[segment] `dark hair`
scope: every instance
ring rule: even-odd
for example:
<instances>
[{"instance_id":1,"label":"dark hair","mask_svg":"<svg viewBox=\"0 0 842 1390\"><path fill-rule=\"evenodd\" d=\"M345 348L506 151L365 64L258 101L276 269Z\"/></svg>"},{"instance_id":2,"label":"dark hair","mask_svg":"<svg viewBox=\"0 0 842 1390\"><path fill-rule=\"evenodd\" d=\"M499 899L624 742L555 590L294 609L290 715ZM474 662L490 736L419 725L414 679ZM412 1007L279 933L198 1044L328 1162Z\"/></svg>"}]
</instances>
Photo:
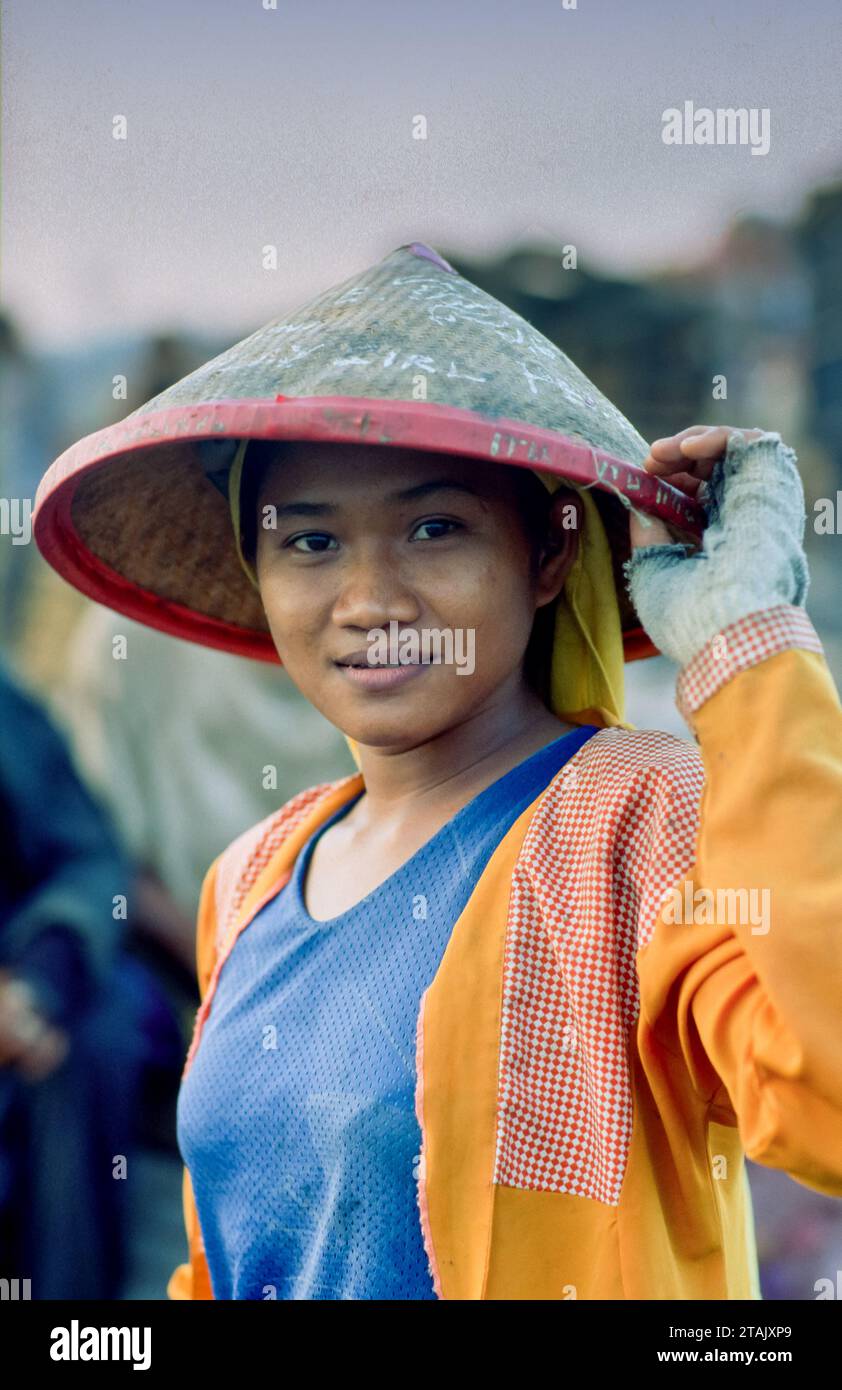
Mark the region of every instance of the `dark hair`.
<instances>
[{"instance_id":1,"label":"dark hair","mask_svg":"<svg viewBox=\"0 0 842 1390\"><path fill-rule=\"evenodd\" d=\"M244 455L240 491L240 522L242 551L247 562L255 569L257 543L257 503L261 485L266 468L279 456L280 442L273 440L252 440L248 446Z\"/></svg>"},{"instance_id":2,"label":"dark hair","mask_svg":"<svg viewBox=\"0 0 842 1390\"><path fill-rule=\"evenodd\" d=\"M518 468L515 472L515 486L522 524L526 535L530 543L530 557L533 575L537 570L541 553L548 539L549 514L552 496L544 485L531 471Z\"/></svg>"},{"instance_id":3,"label":"dark hair","mask_svg":"<svg viewBox=\"0 0 842 1390\"><path fill-rule=\"evenodd\" d=\"M557 493L552 494L529 469L516 469L516 487L522 523L530 545L530 565L533 578L537 577L541 553L548 540L550 507ZM537 609L523 661L523 669L526 680L548 707L550 706L550 655L553 646L557 599ZM572 492L565 488L561 489L572 498Z\"/></svg>"}]
</instances>

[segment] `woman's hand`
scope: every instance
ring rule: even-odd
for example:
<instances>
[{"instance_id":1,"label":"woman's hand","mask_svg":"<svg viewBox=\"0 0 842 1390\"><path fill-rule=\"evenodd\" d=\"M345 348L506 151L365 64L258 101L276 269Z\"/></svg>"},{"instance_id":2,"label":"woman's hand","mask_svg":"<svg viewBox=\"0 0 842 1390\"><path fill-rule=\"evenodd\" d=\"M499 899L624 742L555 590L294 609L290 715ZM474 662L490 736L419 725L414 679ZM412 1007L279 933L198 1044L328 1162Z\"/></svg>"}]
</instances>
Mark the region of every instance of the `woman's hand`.
<instances>
[{"instance_id":1,"label":"woman's hand","mask_svg":"<svg viewBox=\"0 0 842 1390\"><path fill-rule=\"evenodd\" d=\"M701 501L709 516L700 551L675 541L665 525L651 518L630 517L632 554L625 567L629 593L644 628L658 649L683 666L728 624L748 614L788 603L803 605L810 579L802 544L805 522L804 495L794 452L782 443L779 433L724 427L693 426L670 438L654 441L644 467Z\"/></svg>"},{"instance_id":2,"label":"woman's hand","mask_svg":"<svg viewBox=\"0 0 842 1390\"><path fill-rule=\"evenodd\" d=\"M692 497L696 498L702 483L710 479L715 462L725 454L729 436L740 433L747 439L759 437L763 431L755 430L739 431L736 427L695 425L687 428L677 434L654 441L650 446L650 453L642 465L648 472L668 480L670 484ZM651 518L652 527L648 530L633 513L629 516L632 548L660 543L669 544L674 540L666 526L655 518Z\"/></svg>"}]
</instances>

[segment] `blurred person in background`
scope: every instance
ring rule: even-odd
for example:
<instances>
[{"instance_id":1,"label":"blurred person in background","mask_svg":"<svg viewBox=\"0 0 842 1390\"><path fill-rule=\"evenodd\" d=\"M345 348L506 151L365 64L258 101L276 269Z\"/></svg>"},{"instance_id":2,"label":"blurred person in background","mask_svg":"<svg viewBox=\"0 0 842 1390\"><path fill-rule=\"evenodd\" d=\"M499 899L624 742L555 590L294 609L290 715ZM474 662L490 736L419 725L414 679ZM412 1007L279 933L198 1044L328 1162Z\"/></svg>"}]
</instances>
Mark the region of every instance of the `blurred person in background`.
<instances>
[{"instance_id":1,"label":"blurred person in background","mask_svg":"<svg viewBox=\"0 0 842 1390\"><path fill-rule=\"evenodd\" d=\"M34 1299L117 1297L125 1266L125 1164L130 1164L141 1075L154 1031L143 973L120 951L125 936L117 903L130 901L132 869L104 815L76 777L58 732L4 666L0 666L0 807L5 851L0 879L0 1267L1 1276L29 1278Z\"/></svg>"}]
</instances>

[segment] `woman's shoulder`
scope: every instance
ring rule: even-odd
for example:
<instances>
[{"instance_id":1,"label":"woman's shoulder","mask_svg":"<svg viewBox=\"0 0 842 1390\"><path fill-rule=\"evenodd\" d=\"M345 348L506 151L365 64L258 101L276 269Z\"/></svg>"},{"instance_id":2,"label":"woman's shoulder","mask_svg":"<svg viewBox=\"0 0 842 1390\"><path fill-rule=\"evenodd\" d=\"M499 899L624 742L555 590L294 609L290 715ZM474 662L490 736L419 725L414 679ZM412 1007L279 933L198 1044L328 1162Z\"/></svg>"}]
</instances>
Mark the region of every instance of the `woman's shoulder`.
<instances>
[{"instance_id":1,"label":"woman's shoulder","mask_svg":"<svg viewBox=\"0 0 842 1390\"><path fill-rule=\"evenodd\" d=\"M208 871L208 880L212 874L217 938L222 937L261 872L286 838L291 834L320 801L354 778L354 773L337 779L312 785L299 791L281 806L241 833L221 852Z\"/></svg>"},{"instance_id":2,"label":"woman's shoulder","mask_svg":"<svg viewBox=\"0 0 842 1390\"><path fill-rule=\"evenodd\" d=\"M702 785L704 770L699 744L657 728L635 728L625 723L615 728L601 728L579 751L567 766L577 765L595 781L608 780L618 787L645 776L676 785Z\"/></svg>"},{"instance_id":3,"label":"woman's shoulder","mask_svg":"<svg viewBox=\"0 0 842 1390\"><path fill-rule=\"evenodd\" d=\"M659 820L670 825L686 819L688 831L696 821L704 782L704 766L697 744L663 731L620 726L597 731L556 775L541 802L542 822L553 835L562 827L567 834L578 831L589 837L597 827L618 829L630 821L642 829L646 823Z\"/></svg>"},{"instance_id":4,"label":"woman's shoulder","mask_svg":"<svg viewBox=\"0 0 842 1390\"><path fill-rule=\"evenodd\" d=\"M546 885L539 895L551 907L556 901L559 883L586 904L613 904L613 920L626 924L635 935L648 929L664 892L684 874L693 862L700 821L704 768L697 746L668 732L620 727L598 731L559 772L541 799L520 851L531 882Z\"/></svg>"},{"instance_id":5,"label":"woman's shoulder","mask_svg":"<svg viewBox=\"0 0 842 1390\"><path fill-rule=\"evenodd\" d=\"M270 854L320 800L354 778L354 773L337 779L316 784L302 789L273 811L237 836L220 855L220 861L241 862L250 860L268 848Z\"/></svg>"}]
</instances>

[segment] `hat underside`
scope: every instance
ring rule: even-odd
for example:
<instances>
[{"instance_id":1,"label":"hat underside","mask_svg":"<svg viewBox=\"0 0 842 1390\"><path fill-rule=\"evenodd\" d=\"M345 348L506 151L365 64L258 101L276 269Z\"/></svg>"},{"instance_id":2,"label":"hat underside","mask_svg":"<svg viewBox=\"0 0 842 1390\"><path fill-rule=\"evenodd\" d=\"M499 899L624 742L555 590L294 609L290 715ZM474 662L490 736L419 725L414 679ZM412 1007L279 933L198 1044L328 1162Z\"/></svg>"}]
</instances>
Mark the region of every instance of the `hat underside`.
<instances>
[{"instance_id":1,"label":"hat underside","mask_svg":"<svg viewBox=\"0 0 842 1390\"><path fill-rule=\"evenodd\" d=\"M627 497L641 511L661 518L690 541L701 533L702 509L677 489L577 439L516 421L485 418L476 412L424 402L340 397L214 402L133 416L79 442L59 458L42 481L36 500L35 535L43 554L65 578L93 599L163 632L249 657L279 663L259 597L246 578L237 555L227 502L207 476L207 444L224 451L223 442L245 438L331 442L348 445L383 445L446 453L555 474L574 484L592 486L611 548L627 661L657 652L642 630L626 593L621 564L629 552Z\"/></svg>"}]
</instances>

